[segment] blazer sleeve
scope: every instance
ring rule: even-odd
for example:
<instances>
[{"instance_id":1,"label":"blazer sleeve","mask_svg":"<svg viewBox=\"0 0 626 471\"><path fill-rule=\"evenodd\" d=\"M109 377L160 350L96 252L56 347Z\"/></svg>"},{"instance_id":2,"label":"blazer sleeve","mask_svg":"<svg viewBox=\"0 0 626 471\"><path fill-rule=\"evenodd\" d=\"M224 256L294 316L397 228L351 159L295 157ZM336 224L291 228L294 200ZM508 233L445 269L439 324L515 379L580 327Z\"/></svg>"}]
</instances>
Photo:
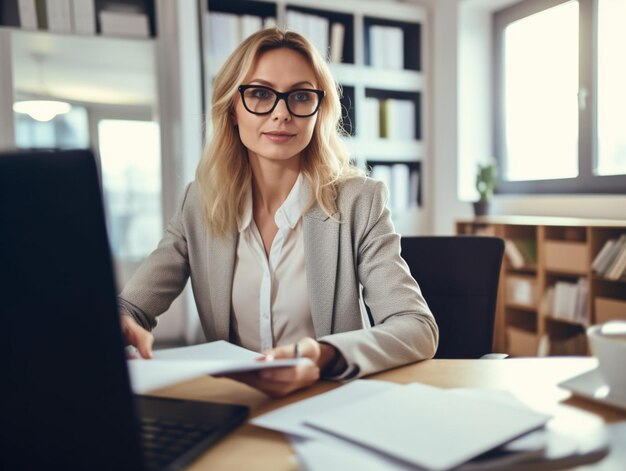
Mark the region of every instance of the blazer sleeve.
<instances>
[{"instance_id":1,"label":"blazer sleeve","mask_svg":"<svg viewBox=\"0 0 626 471\"><path fill-rule=\"evenodd\" d=\"M180 206L168 225L164 235L157 247L140 266L125 286L118 298L118 304L121 314L128 314L147 330L151 330L157 325L157 317L168 309L171 304L184 288L189 277L190 271L187 242L184 221L185 213L189 202L192 184L189 184L186 190Z\"/></svg>"},{"instance_id":2,"label":"blazer sleeve","mask_svg":"<svg viewBox=\"0 0 626 471\"><path fill-rule=\"evenodd\" d=\"M407 263L400 257L400 236L395 232L387 205L387 189L381 182L376 182L370 194L371 201L369 214L355 212L355 217L363 220L353 222L357 255L357 274L363 289L363 300L368 307L374 324L371 328L329 335L319 339L336 347L347 361L349 368L335 378L359 377L420 360L432 358L437 348L439 331L437 325L416 281L412 278Z\"/></svg>"}]
</instances>

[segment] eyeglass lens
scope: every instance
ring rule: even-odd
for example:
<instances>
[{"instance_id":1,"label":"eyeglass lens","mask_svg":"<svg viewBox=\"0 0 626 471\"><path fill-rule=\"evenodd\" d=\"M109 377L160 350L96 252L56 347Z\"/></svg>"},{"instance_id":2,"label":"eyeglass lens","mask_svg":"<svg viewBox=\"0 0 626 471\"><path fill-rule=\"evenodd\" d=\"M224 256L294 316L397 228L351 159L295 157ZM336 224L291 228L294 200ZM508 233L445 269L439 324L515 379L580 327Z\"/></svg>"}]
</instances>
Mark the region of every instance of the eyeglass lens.
<instances>
[{"instance_id":1,"label":"eyeglass lens","mask_svg":"<svg viewBox=\"0 0 626 471\"><path fill-rule=\"evenodd\" d=\"M287 108L291 114L302 116L307 116L312 114L316 111L319 101L319 96L312 91L302 90L294 90L288 94L287 100ZM246 106L252 113L267 113L273 109L277 100L277 94L268 89L252 87L245 90L243 96Z\"/></svg>"}]
</instances>

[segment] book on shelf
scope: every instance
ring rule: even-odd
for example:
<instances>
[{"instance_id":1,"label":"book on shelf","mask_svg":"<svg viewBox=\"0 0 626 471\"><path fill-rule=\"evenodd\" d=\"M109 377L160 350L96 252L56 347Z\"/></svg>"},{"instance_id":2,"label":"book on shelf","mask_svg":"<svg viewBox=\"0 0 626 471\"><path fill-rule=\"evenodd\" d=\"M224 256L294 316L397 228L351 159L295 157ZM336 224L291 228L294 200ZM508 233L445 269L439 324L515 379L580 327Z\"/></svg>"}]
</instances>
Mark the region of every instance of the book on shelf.
<instances>
[{"instance_id":1,"label":"book on shelf","mask_svg":"<svg viewBox=\"0 0 626 471\"><path fill-rule=\"evenodd\" d=\"M245 14L240 16L240 37L241 41L245 40L249 36L263 28L263 19L259 16L253 15L249 15Z\"/></svg>"},{"instance_id":2,"label":"book on shelf","mask_svg":"<svg viewBox=\"0 0 626 471\"><path fill-rule=\"evenodd\" d=\"M375 68L400 70L404 68L404 33L401 27L377 25L372 25L369 29L369 41L370 65Z\"/></svg>"},{"instance_id":3,"label":"book on shelf","mask_svg":"<svg viewBox=\"0 0 626 471\"><path fill-rule=\"evenodd\" d=\"M597 273L603 273L610 261L612 256L612 252L618 239L608 239L605 243L594 259L592 263L592 270Z\"/></svg>"},{"instance_id":4,"label":"book on shelf","mask_svg":"<svg viewBox=\"0 0 626 471\"><path fill-rule=\"evenodd\" d=\"M598 274L607 277L608 274L612 272L617 261L623 251L626 250L626 234L622 234L618 239L611 239L606 242L592 263L592 269Z\"/></svg>"},{"instance_id":5,"label":"book on shelf","mask_svg":"<svg viewBox=\"0 0 626 471\"><path fill-rule=\"evenodd\" d=\"M36 0L18 0L18 12L20 24L21 28L27 30L38 30L37 11Z\"/></svg>"},{"instance_id":6,"label":"book on shelf","mask_svg":"<svg viewBox=\"0 0 626 471\"><path fill-rule=\"evenodd\" d=\"M613 280L617 280L621 278L624 274L626 270L626 235L623 242L619 245L619 251L615 255L611 263L607 268L605 274L606 278Z\"/></svg>"},{"instance_id":7,"label":"book on shelf","mask_svg":"<svg viewBox=\"0 0 626 471\"><path fill-rule=\"evenodd\" d=\"M99 12L100 25L102 34L107 35L124 36L128 37L145 38L150 37L150 31L148 18L146 14L141 13L103 10Z\"/></svg>"},{"instance_id":8,"label":"book on shelf","mask_svg":"<svg viewBox=\"0 0 626 471\"><path fill-rule=\"evenodd\" d=\"M410 202L410 169L408 165L403 163L399 163L391 165L392 185L391 192L392 190L392 208L393 212L398 213L404 212L409 208Z\"/></svg>"},{"instance_id":9,"label":"book on shelf","mask_svg":"<svg viewBox=\"0 0 626 471\"><path fill-rule=\"evenodd\" d=\"M419 199L420 191L420 171L416 168L412 168L410 173L409 200L409 207L415 207L419 206L420 202L420 197Z\"/></svg>"},{"instance_id":10,"label":"book on shelf","mask_svg":"<svg viewBox=\"0 0 626 471\"><path fill-rule=\"evenodd\" d=\"M330 47L330 61L333 63L341 63L343 60L343 51L345 36L345 25L340 22L333 22L331 26Z\"/></svg>"},{"instance_id":11,"label":"book on shelf","mask_svg":"<svg viewBox=\"0 0 626 471\"><path fill-rule=\"evenodd\" d=\"M380 137L398 140L411 140L415 139L416 117L415 103L411 100L389 98L381 101L380 104L379 119Z\"/></svg>"},{"instance_id":12,"label":"book on shelf","mask_svg":"<svg viewBox=\"0 0 626 471\"><path fill-rule=\"evenodd\" d=\"M551 317L583 325L589 325L588 311L589 293L589 281L585 278L580 278L576 283L557 281L554 286L554 298Z\"/></svg>"},{"instance_id":13,"label":"book on shelf","mask_svg":"<svg viewBox=\"0 0 626 471\"><path fill-rule=\"evenodd\" d=\"M380 138L380 100L373 97L366 97L363 102L363 119L359 121L363 124L359 134L366 139L376 139Z\"/></svg>"},{"instance_id":14,"label":"book on shelf","mask_svg":"<svg viewBox=\"0 0 626 471\"><path fill-rule=\"evenodd\" d=\"M36 9L37 21L38 29L45 30L49 29L48 28L47 2L47 0L35 0L36 5Z\"/></svg>"},{"instance_id":15,"label":"book on shelf","mask_svg":"<svg viewBox=\"0 0 626 471\"><path fill-rule=\"evenodd\" d=\"M70 0L46 0L47 22L49 31L54 32L68 33L72 31L72 20L71 15Z\"/></svg>"},{"instance_id":16,"label":"book on shelf","mask_svg":"<svg viewBox=\"0 0 626 471\"><path fill-rule=\"evenodd\" d=\"M96 21L95 0L72 0L72 15L74 31L81 34L96 34Z\"/></svg>"},{"instance_id":17,"label":"book on shelf","mask_svg":"<svg viewBox=\"0 0 626 471\"><path fill-rule=\"evenodd\" d=\"M517 276L507 276L505 286L506 300L507 304L526 306L533 309L537 304L537 282L534 276L515 275Z\"/></svg>"},{"instance_id":18,"label":"book on shelf","mask_svg":"<svg viewBox=\"0 0 626 471\"><path fill-rule=\"evenodd\" d=\"M512 267L516 269L527 268L531 268L537 266L537 245L535 239L525 238L509 238L505 240L505 253Z\"/></svg>"},{"instance_id":19,"label":"book on shelf","mask_svg":"<svg viewBox=\"0 0 626 471\"><path fill-rule=\"evenodd\" d=\"M399 214L413 207L417 206L417 200L419 176L417 169L412 169L408 164L399 162L400 163L380 164L376 164L371 167L370 176L371 178L382 181L386 186L389 192L387 204L393 215Z\"/></svg>"},{"instance_id":20,"label":"book on shelf","mask_svg":"<svg viewBox=\"0 0 626 471\"><path fill-rule=\"evenodd\" d=\"M323 57L327 59L329 56L329 37L330 23L328 18L293 10L287 10L287 28L297 32L304 36L318 48Z\"/></svg>"}]
</instances>

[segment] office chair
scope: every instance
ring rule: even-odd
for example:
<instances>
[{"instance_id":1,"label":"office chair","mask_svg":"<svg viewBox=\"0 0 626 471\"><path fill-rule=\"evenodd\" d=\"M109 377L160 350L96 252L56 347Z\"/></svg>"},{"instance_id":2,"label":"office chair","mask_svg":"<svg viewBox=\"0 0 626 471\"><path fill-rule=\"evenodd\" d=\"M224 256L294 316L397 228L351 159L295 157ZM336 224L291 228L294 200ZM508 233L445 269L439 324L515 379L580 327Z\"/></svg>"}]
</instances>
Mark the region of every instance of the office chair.
<instances>
[{"instance_id":1,"label":"office chair","mask_svg":"<svg viewBox=\"0 0 626 471\"><path fill-rule=\"evenodd\" d=\"M401 237L401 255L406 261L437 321L440 332L439 346L434 358L503 358L507 355L491 354L492 350L496 303L500 270L504 249L504 240L494 237L460 236L422 236L418 237Z\"/></svg>"}]
</instances>

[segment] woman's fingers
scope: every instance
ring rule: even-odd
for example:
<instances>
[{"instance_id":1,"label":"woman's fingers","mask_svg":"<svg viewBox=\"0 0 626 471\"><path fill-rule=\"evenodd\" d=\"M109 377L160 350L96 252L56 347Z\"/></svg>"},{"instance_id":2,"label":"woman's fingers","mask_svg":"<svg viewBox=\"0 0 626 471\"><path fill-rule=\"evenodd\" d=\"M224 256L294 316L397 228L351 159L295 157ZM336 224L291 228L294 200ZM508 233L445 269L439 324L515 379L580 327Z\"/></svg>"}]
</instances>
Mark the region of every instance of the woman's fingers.
<instances>
[{"instance_id":1,"label":"woman's fingers","mask_svg":"<svg viewBox=\"0 0 626 471\"><path fill-rule=\"evenodd\" d=\"M153 335L138 324L130 316L122 315L121 318L122 331L128 343L137 348L142 358L148 359L152 357L152 347L154 340Z\"/></svg>"}]
</instances>

